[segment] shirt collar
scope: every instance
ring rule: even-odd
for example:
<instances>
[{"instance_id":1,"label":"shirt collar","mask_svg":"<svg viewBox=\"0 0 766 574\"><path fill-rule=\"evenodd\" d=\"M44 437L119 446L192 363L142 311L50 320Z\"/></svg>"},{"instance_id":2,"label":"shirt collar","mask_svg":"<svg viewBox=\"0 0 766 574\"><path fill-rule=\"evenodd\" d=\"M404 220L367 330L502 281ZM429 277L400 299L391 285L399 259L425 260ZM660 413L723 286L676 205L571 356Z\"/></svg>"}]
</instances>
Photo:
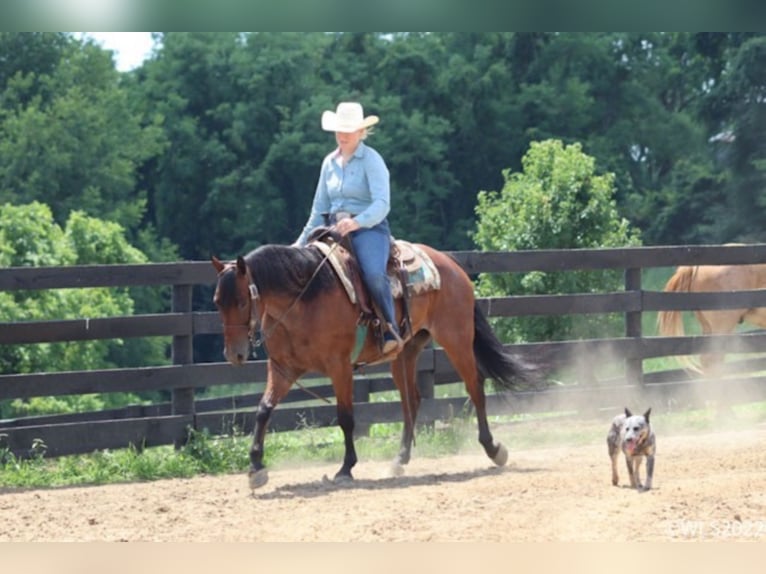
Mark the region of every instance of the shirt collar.
<instances>
[{"instance_id":1,"label":"shirt collar","mask_svg":"<svg viewBox=\"0 0 766 574\"><path fill-rule=\"evenodd\" d=\"M366 147L363 141L360 141L352 157L362 158L364 155L364 151ZM340 157L340 149L336 148L334 152L333 159Z\"/></svg>"}]
</instances>

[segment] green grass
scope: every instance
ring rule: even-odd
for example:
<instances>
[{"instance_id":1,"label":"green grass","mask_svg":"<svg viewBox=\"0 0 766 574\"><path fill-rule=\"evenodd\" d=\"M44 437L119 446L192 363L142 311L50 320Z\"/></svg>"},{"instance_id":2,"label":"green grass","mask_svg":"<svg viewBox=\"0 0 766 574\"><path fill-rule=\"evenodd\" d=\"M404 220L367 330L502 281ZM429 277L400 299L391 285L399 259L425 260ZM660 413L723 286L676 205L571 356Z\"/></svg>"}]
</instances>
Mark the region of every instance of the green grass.
<instances>
[{"instance_id":1,"label":"green grass","mask_svg":"<svg viewBox=\"0 0 766 574\"><path fill-rule=\"evenodd\" d=\"M172 447L132 448L51 459L45 457L44 445L37 443L35 456L21 461L0 446L0 488L35 488L140 481L245 472L249 463L248 452L252 438L238 433L223 437L215 437L204 431L191 433L188 443L177 451ZM546 413L539 415L494 416L489 419L493 433L512 450L595 444L603 441L611 415L583 417L573 414ZM294 464L340 463L343 456L343 439L338 427L318 428L305 425L293 432L270 433L267 437L265 463L273 469ZM698 409L654 414L654 425L665 435L747 429L766 422L766 401L733 406L734 416L722 420L713 409ZM476 420L464 413L448 421L421 428L417 434L413 457L439 457L465 452L481 452L476 439ZM399 448L401 423L372 425L369 435L355 440L360 460L392 460Z\"/></svg>"}]
</instances>

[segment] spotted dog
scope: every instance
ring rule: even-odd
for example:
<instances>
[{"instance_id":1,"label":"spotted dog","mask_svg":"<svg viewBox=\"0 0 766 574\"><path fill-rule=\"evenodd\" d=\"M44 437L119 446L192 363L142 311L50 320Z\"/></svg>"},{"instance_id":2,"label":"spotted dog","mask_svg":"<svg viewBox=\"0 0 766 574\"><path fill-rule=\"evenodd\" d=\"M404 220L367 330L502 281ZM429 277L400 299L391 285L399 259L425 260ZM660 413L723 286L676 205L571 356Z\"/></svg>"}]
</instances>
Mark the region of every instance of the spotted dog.
<instances>
[{"instance_id":1,"label":"spotted dog","mask_svg":"<svg viewBox=\"0 0 766 574\"><path fill-rule=\"evenodd\" d=\"M631 486L639 490L651 490L652 482L656 444L655 436L650 423L651 407L642 415L633 415L629 409L625 408L624 414L620 414L613 419L607 438L608 450L612 465L612 484L616 486L619 482L617 467L617 461L620 450L624 453ZM644 457L646 457L646 483L642 486L639 476L639 470Z\"/></svg>"}]
</instances>

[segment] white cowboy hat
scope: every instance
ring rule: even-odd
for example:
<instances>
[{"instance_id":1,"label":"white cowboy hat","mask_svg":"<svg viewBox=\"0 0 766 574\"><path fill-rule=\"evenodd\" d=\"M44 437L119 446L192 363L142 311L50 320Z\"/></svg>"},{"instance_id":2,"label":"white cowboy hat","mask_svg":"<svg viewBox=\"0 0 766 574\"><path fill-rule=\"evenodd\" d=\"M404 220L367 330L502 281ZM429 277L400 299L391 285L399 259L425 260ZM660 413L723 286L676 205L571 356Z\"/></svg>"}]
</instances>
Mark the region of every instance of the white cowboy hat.
<instances>
[{"instance_id":1,"label":"white cowboy hat","mask_svg":"<svg viewBox=\"0 0 766 574\"><path fill-rule=\"evenodd\" d=\"M379 122L379 117L374 115L364 117L363 109L360 103L352 102L340 102L335 112L328 110L323 112L321 119L322 129L326 131L337 132L351 133L363 128L367 128Z\"/></svg>"}]
</instances>

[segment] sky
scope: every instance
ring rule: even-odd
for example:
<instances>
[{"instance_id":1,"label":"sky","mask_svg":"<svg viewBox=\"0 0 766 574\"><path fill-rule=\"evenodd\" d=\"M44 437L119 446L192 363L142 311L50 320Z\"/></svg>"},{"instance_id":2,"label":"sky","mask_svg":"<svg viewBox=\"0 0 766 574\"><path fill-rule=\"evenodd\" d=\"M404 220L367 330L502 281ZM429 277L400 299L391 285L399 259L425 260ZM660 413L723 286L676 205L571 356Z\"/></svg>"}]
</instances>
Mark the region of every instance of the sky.
<instances>
[{"instance_id":1,"label":"sky","mask_svg":"<svg viewBox=\"0 0 766 574\"><path fill-rule=\"evenodd\" d=\"M92 38L100 44L103 48L114 51L114 56L116 64L116 68L120 71L128 71L141 65L142 63L149 55L153 46L151 36L151 32L82 32L86 35Z\"/></svg>"}]
</instances>

